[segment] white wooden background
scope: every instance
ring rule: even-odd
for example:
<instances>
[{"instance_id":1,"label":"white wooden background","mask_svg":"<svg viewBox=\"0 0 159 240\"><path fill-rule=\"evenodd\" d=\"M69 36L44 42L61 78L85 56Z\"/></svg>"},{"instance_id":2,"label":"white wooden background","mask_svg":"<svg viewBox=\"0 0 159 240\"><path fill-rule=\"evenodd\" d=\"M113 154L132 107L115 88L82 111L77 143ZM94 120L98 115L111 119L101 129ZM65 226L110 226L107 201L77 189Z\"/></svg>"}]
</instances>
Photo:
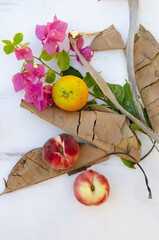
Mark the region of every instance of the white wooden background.
<instances>
[{"instance_id":1,"label":"white wooden background","mask_svg":"<svg viewBox=\"0 0 159 240\"><path fill-rule=\"evenodd\" d=\"M74 197L72 187L76 175L69 177L65 175L16 192L1 196L0 199L0 239L5 240L36 240L49 240L53 239L60 240L66 239L73 240L84 240L88 239L97 240L107 239L112 240L137 240L141 239L148 240L157 240L159 235L159 154L155 149L152 154L141 163L149 178L149 182L152 189L153 197L152 201L147 199L148 194L145 185L143 175L139 169L133 170L129 169L123 165L118 157L111 157L109 161L92 167L95 170L105 175L109 179L111 189L108 201L104 204L98 207L86 207L78 203ZM0 39L11 39L16 32L24 32L24 41L30 41L34 54L38 56L40 52L41 43L36 38L34 33L36 24L45 24L53 19L55 12L58 18L69 23L68 31L70 30L93 31L102 30L113 24L120 32L125 42L127 37L129 16L128 11L127 0L101 0L100 2L96 0L44 0L46 1L38 0L0 0ZM2 52L3 45L0 41L0 155L0 191L2 192L4 188L3 179L7 177L12 168L24 153L34 148L42 146L47 139L56 135L63 131L40 119L21 108L19 106L23 93L16 94L13 89L11 80L13 75L20 70L21 62L16 61L14 54L7 56ZM117 50L107 52L95 53L92 63L97 70L102 72L102 76L109 82L122 84L127 76L124 55L122 51ZM159 42L159 0L140 0L140 7L138 19L138 24L141 23L152 32ZM148 150L151 144L146 137L141 136L143 143L143 155ZM72 61L71 64L84 73L86 72L82 67ZM67 40L64 46L68 46Z\"/></svg>"}]
</instances>

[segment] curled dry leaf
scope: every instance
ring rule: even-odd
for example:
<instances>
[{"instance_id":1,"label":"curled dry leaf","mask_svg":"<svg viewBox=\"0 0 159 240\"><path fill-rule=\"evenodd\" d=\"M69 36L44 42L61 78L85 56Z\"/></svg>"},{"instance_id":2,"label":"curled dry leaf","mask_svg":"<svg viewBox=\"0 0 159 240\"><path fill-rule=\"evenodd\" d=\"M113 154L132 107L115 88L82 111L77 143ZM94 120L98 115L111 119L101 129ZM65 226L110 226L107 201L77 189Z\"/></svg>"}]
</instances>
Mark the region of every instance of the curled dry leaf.
<instances>
[{"instance_id":1,"label":"curled dry leaf","mask_svg":"<svg viewBox=\"0 0 159 240\"><path fill-rule=\"evenodd\" d=\"M107 108L103 107L101 111L97 108L99 110L88 111L84 110L73 112L68 112L61 109L53 106L47 108L40 112L33 105L25 102L23 99L20 106L28 110L43 119L60 128L93 144L103 150L107 153L115 152L115 151L128 153L133 156L139 161L140 159L140 149L138 143L138 141L130 129L127 120L126 116L120 114L108 112ZM131 161L133 160L127 156L122 156L121 154L119 156Z\"/></svg>"},{"instance_id":2,"label":"curled dry leaf","mask_svg":"<svg viewBox=\"0 0 159 240\"><path fill-rule=\"evenodd\" d=\"M95 35L101 33L99 31L93 32L84 32L76 31L72 31L71 33L73 37L77 39L81 36L86 35Z\"/></svg>"},{"instance_id":3,"label":"curled dry leaf","mask_svg":"<svg viewBox=\"0 0 159 240\"><path fill-rule=\"evenodd\" d=\"M144 104L147 111L148 116L153 129L157 132L159 132L159 44L149 31L148 31L142 26L140 26L140 28L136 36L134 48L134 62L135 70L136 82L142 98Z\"/></svg>"},{"instance_id":4,"label":"curled dry leaf","mask_svg":"<svg viewBox=\"0 0 159 240\"><path fill-rule=\"evenodd\" d=\"M93 40L90 46L93 51L109 50L112 49L123 49L125 47L124 44L123 40L120 34L112 24L111 26L98 34Z\"/></svg>"},{"instance_id":5,"label":"curled dry leaf","mask_svg":"<svg viewBox=\"0 0 159 240\"><path fill-rule=\"evenodd\" d=\"M42 148L38 148L31 151L25 154L18 162L12 170L8 177L8 178L7 182L4 178L5 185L5 189L3 193L1 195L23 188L30 186L55 177L63 174L67 173L70 175L76 172L81 171L94 164L104 161L108 159L109 158L104 155L106 155L104 151L88 144L80 144L80 151L79 156L77 161L73 166L68 169L62 170L55 170L50 167L45 162L42 158Z\"/></svg>"}]
</instances>

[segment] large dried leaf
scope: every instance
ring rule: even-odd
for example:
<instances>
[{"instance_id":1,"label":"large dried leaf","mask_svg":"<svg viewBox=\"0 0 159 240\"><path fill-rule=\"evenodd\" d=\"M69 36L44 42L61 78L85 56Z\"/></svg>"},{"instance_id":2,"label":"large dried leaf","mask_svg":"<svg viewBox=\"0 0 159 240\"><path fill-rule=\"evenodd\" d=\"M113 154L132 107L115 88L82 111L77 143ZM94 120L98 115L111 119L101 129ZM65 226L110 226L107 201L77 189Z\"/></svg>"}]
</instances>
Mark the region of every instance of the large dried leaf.
<instances>
[{"instance_id":1,"label":"large dried leaf","mask_svg":"<svg viewBox=\"0 0 159 240\"><path fill-rule=\"evenodd\" d=\"M134 49L134 60L135 70L136 82L141 95L141 97L146 108L149 119L153 129L157 132L159 132L159 77L159 44L149 31L148 31L142 26L141 25L138 34L136 35L136 39Z\"/></svg>"},{"instance_id":2,"label":"large dried leaf","mask_svg":"<svg viewBox=\"0 0 159 240\"><path fill-rule=\"evenodd\" d=\"M116 49L123 49L125 47L124 44L123 40L120 34L112 24L111 26L98 34L93 40L91 44L91 46L92 50L97 51L105 50Z\"/></svg>"},{"instance_id":3,"label":"large dried leaf","mask_svg":"<svg viewBox=\"0 0 159 240\"><path fill-rule=\"evenodd\" d=\"M90 73L100 88L103 93L118 109L130 119L137 125L146 133L150 136L149 137L157 141L155 142L159 143L159 134L151 129L146 124L139 120L131 114L124 109L116 99L116 98L108 86L103 78L93 67L83 56L79 51L76 46L76 38L79 36L74 33L76 32L70 32L69 35L70 42L79 58L88 72Z\"/></svg>"},{"instance_id":4,"label":"large dried leaf","mask_svg":"<svg viewBox=\"0 0 159 240\"><path fill-rule=\"evenodd\" d=\"M104 151L98 148L88 144L80 144L80 151L79 156L77 161L73 166L68 169L64 170L55 170L50 167L46 164L42 158L42 148L38 148L31 151L25 154L18 162L12 170L8 177L7 183L5 180L5 190L2 194L8 193L19 189L27 187L31 185L36 184L41 182L55 177L66 173L70 174L83 170L92 165L99 163L108 159L109 158L105 156L106 154Z\"/></svg>"},{"instance_id":5,"label":"large dried leaf","mask_svg":"<svg viewBox=\"0 0 159 240\"><path fill-rule=\"evenodd\" d=\"M39 117L62 129L91 143L103 150L107 153L111 153L115 151L121 151L119 152L129 153L135 157L139 162L140 158L140 151L138 141L130 129L127 120L125 116L120 114L108 112L102 108L102 111L88 111L84 110L73 112L68 112L61 109L53 106L47 108L42 111L38 111L33 105L25 102L23 99L20 106L24 108L35 114ZM127 156L123 156L119 155L122 157L132 161L132 159ZM126 133L124 132L127 128Z\"/></svg>"}]
</instances>

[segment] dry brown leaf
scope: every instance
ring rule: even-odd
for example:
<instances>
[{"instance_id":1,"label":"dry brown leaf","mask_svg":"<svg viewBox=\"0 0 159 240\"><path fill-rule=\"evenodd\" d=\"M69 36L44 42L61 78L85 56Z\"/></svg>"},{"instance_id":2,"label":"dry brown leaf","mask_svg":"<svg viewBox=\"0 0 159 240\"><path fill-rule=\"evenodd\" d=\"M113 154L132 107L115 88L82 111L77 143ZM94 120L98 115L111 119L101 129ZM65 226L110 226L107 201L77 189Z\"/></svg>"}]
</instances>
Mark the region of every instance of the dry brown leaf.
<instances>
[{"instance_id":1,"label":"dry brown leaf","mask_svg":"<svg viewBox=\"0 0 159 240\"><path fill-rule=\"evenodd\" d=\"M111 26L98 34L93 40L90 46L93 51L98 51L114 49L123 49L125 47L124 44L123 40L120 34L112 24Z\"/></svg>"},{"instance_id":2,"label":"dry brown leaf","mask_svg":"<svg viewBox=\"0 0 159 240\"><path fill-rule=\"evenodd\" d=\"M101 89L104 95L109 98L110 101L125 115L141 128L144 132L148 134L148 136L154 140L158 143L159 143L159 134L151 129L146 124L139 120L131 114L124 109L119 103L116 99L114 95L99 72L96 71L93 67L83 56L79 51L76 46L76 34L72 35L72 32L70 32L69 35L70 42L76 53L83 64L85 68L92 76L98 85Z\"/></svg>"},{"instance_id":3,"label":"dry brown leaf","mask_svg":"<svg viewBox=\"0 0 159 240\"><path fill-rule=\"evenodd\" d=\"M134 47L134 60L135 70L136 82L141 95L141 97L146 108L149 119L151 123L153 129L157 132L159 132L159 74L158 76L159 70L159 44L149 31L148 31L142 26L141 25L138 34L136 35L136 39Z\"/></svg>"},{"instance_id":4,"label":"dry brown leaf","mask_svg":"<svg viewBox=\"0 0 159 240\"><path fill-rule=\"evenodd\" d=\"M31 151L25 154L18 162L12 170L8 177L7 181L3 180L5 181L5 189L3 193L0 195L7 193L12 192L16 190L30 186L55 177L63 174L67 173L70 175L73 173L78 172L85 169L90 166L104 161L108 159L109 158L105 156L106 154L104 151L98 148L91 145L82 143L81 145L80 143L80 151L79 156L77 161L73 166L68 169L64 170L55 170L50 167L46 164L42 158L42 148L38 148Z\"/></svg>"},{"instance_id":5,"label":"dry brown leaf","mask_svg":"<svg viewBox=\"0 0 159 240\"><path fill-rule=\"evenodd\" d=\"M117 151L127 153L131 153L139 162L141 153L139 148L138 141L128 126L127 120L125 116L120 114L107 112L107 108L102 111L87 111L83 110L74 112L68 112L56 107L49 107L40 112L33 105L25 102L23 99L20 106L24 108L35 114L41 118L60 128L93 144L103 150L107 153L111 153ZM124 155L123 158L127 159L132 161L132 159ZM125 135L125 128L127 133Z\"/></svg>"}]
</instances>

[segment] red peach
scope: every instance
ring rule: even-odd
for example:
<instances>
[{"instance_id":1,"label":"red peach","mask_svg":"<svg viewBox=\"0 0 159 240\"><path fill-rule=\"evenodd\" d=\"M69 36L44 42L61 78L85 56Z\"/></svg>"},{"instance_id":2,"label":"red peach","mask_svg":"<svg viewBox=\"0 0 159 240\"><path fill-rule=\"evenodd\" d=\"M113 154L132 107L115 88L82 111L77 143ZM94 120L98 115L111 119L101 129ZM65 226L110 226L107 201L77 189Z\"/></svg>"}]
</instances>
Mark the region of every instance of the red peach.
<instances>
[{"instance_id":1,"label":"red peach","mask_svg":"<svg viewBox=\"0 0 159 240\"><path fill-rule=\"evenodd\" d=\"M68 134L62 134L50 139L44 144L42 153L44 161L51 167L55 169L65 169L71 167L76 161L78 157L79 153L79 147L78 143L74 137Z\"/></svg>"},{"instance_id":2,"label":"red peach","mask_svg":"<svg viewBox=\"0 0 159 240\"><path fill-rule=\"evenodd\" d=\"M108 198L110 189L108 179L107 181L106 177L92 170L87 170L76 177L74 184L74 193L77 200L81 203L88 206L93 205L99 205L105 202L107 199Z\"/></svg>"}]
</instances>

